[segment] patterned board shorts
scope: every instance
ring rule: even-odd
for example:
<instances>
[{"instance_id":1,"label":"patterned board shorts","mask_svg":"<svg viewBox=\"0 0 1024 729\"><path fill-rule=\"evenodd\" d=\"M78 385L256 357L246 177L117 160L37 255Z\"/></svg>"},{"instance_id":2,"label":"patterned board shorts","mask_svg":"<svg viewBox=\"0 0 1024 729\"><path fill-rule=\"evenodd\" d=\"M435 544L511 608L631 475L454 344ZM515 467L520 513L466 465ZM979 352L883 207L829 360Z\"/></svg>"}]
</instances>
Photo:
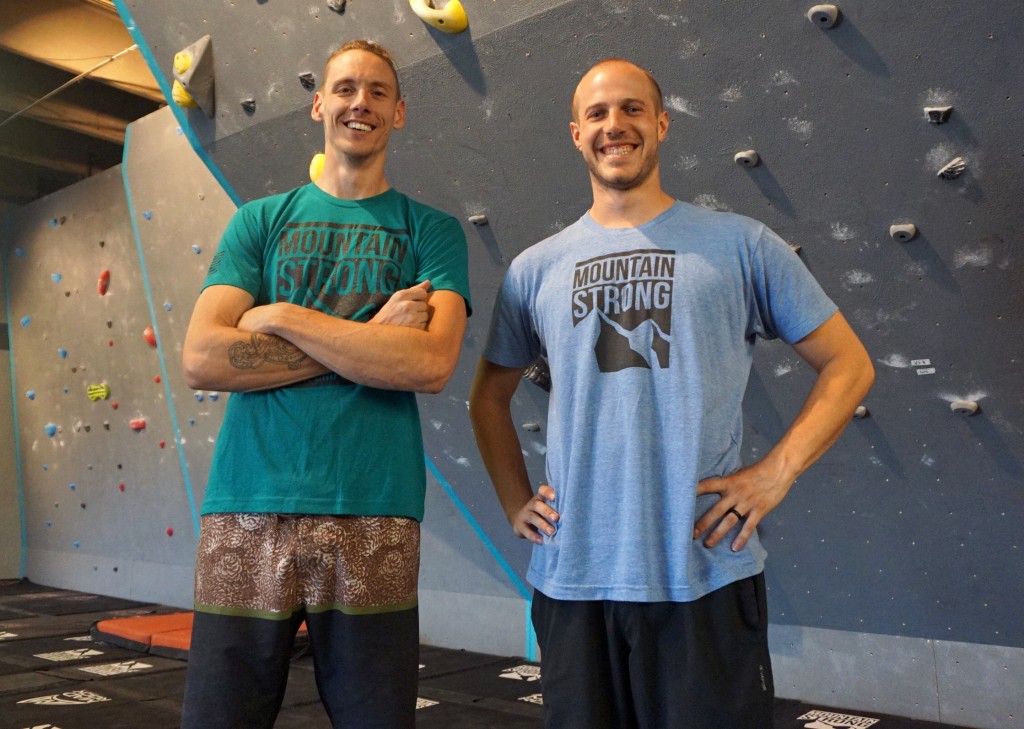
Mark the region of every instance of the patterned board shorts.
<instances>
[{"instance_id":1,"label":"patterned board shorts","mask_svg":"<svg viewBox=\"0 0 1024 729\"><path fill-rule=\"evenodd\" d=\"M411 609L416 606L420 543L420 524L411 518L313 515L245 514L233 513L203 515L196 562L195 599L197 611L219 614L283 620L302 610L308 613L336 610L349 615L380 613Z\"/></svg>"}]
</instances>

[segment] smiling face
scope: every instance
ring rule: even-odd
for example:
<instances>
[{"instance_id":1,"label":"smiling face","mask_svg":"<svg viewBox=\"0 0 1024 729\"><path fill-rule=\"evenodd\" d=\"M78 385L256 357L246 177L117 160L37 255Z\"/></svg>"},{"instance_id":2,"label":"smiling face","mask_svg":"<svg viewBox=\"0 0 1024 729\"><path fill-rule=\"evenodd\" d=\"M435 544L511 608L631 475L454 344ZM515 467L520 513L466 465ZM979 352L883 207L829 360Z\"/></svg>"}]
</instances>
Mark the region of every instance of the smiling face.
<instances>
[{"instance_id":1,"label":"smiling face","mask_svg":"<svg viewBox=\"0 0 1024 729\"><path fill-rule=\"evenodd\" d=\"M359 165L378 160L382 164L391 130L403 128L405 120L405 101L399 97L397 79L393 70L383 58L366 50L352 49L335 56L326 67L323 86L315 93L311 117L324 125L326 153L329 161Z\"/></svg>"},{"instance_id":2,"label":"smiling face","mask_svg":"<svg viewBox=\"0 0 1024 729\"><path fill-rule=\"evenodd\" d=\"M667 133L669 121L667 112L663 110L657 89L648 74L633 64L619 59L599 63L584 76L577 88L573 100L574 121L569 124L573 139L588 166L593 184L607 189L623 191L636 188L651 180L658 182L652 175L658 168L658 146Z\"/></svg>"}]
</instances>

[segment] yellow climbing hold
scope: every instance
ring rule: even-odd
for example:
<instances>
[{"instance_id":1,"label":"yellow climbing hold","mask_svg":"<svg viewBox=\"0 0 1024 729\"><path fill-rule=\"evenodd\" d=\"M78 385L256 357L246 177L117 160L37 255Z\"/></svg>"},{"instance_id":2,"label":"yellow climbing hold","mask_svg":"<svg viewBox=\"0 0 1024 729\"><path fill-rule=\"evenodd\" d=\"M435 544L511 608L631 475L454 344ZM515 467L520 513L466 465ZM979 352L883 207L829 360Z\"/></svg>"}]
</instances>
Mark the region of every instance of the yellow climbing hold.
<instances>
[{"instance_id":1,"label":"yellow climbing hold","mask_svg":"<svg viewBox=\"0 0 1024 729\"><path fill-rule=\"evenodd\" d=\"M313 156L309 166L309 176L311 181L316 182L321 175L323 171L325 159L325 155L322 153L318 153Z\"/></svg>"},{"instance_id":2,"label":"yellow climbing hold","mask_svg":"<svg viewBox=\"0 0 1024 729\"><path fill-rule=\"evenodd\" d=\"M87 395L91 401L104 400L110 396L110 386L106 383L90 385L87 388Z\"/></svg>"},{"instance_id":3,"label":"yellow climbing hold","mask_svg":"<svg viewBox=\"0 0 1024 729\"><path fill-rule=\"evenodd\" d=\"M410 4L413 10L422 20L447 33L460 33L468 27L468 19L462 3L458 0L448 0L440 10L434 7L432 0L410 0Z\"/></svg>"},{"instance_id":4,"label":"yellow climbing hold","mask_svg":"<svg viewBox=\"0 0 1024 729\"><path fill-rule=\"evenodd\" d=\"M175 54L173 62L174 73L181 75L187 72L192 63L192 55L186 51L182 51Z\"/></svg>"},{"instance_id":5,"label":"yellow climbing hold","mask_svg":"<svg viewBox=\"0 0 1024 729\"><path fill-rule=\"evenodd\" d=\"M184 108L197 108L198 104L185 88L178 80L174 80L172 87L172 98L176 104Z\"/></svg>"}]
</instances>

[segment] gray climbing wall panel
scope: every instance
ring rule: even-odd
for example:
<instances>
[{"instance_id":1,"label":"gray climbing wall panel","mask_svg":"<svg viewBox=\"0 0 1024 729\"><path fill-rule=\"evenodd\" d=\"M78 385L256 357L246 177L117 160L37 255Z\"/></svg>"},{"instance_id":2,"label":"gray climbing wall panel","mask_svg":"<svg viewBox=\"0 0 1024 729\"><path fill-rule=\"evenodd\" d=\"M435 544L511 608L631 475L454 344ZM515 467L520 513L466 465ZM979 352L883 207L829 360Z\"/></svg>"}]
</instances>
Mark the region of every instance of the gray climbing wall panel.
<instances>
[{"instance_id":1,"label":"gray climbing wall panel","mask_svg":"<svg viewBox=\"0 0 1024 729\"><path fill-rule=\"evenodd\" d=\"M623 54L654 70L674 122L662 153L664 184L684 200L759 217L802 250L803 258L864 338L880 370L867 419L855 422L844 440L798 487L766 527L774 620L784 623L1024 647L1024 626L1011 618L1024 595L1024 579L1007 583L996 576L1014 571L1022 502L1020 370L1022 301L1019 220L1008 215L1019 190L1019 162L1011 163L1024 127L1016 92L1024 78L1024 67L1012 51L1021 39L1024 11L1016 1L961 5L862 3L844 8L840 24L827 32L810 24L799 5L781 2L696 8L683 2L604 2L559 3L492 24L491 4L470 5L472 35L449 36L429 30L416 18L377 6L372 17L350 12L306 23L309 38L339 41L357 34L379 38L412 62L402 69L410 123L394 138L389 173L396 187L462 217L486 212L490 226L469 227L475 309L459 371L444 399L426 402L430 454L509 563L522 570L526 551L511 539L486 485L462 408L499 278L511 256L574 219L586 209L589 188L567 132L567 98L583 70L600 57ZM272 11L270 2L254 12L246 44L274 49L246 81L273 78L260 93L284 88L299 108L277 107L247 117L229 101L243 90L228 44L217 120L189 113L212 159L243 199L301 184L309 159L321 142L294 74L312 63L312 41L289 53L288 42L271 44L273 23L258 26L255 15ZM808 371L787 347L763 346L748 397L747 456L765 453L799 406L809 381ZM155 4L137 3L135 18L155 49L172 47L189 35ZM543 422L543 396L520 391L521 420ZM539 480L544 436L524 432L524 444ZM905 244L889 238L890 224L916 222L919 235ZM968 420L949 411L955 399L979 400L982 412ZM937 170L959 155L968 168L957 180L939 178ZM746 169L732 162L735 151L757 148L762 164ZM953 105L947 124L929 123L925 106ZM205 15L204 33L230 21ZM936 43L955 31L957 44ZM254 166L251 149L266 150Z\"/></svg>"},{"instance_id":2,"label":"gray climbing wall panel","mask_svg":"<svg viewBox=\"0 0 1024 729\"><path fill-rule=\"evenodd\" d=\"M216 116L176 110L192 140L239 200L301 185L322 133L307 115L312 93L299 83L300 72L319 74L325 54L344 39L369 36L389 46L400 61L409 125L393 137L388 178L397 188L463 218L484 212L489 226L467 225L475 306L458 371L443 395L420 398L431 472L423 555L425 635L471 648L508 636L507 646L523 646L522 578L529 550L510 536L474 447L464 404L496 290L508 262L525 247L570 223L585 211L591 191L567 130L569 95L584 70L601 57L622 55L650 68L660 80L673 123L661 155L664 186L683 200L760 218L791 242L864 339L879 371L867 418L859 420L764 525L780 692L828 698L841 680L844 703L963 723L962 708L985 706L984 726L1010 726L1024 711L1019 692L992 691L1023 665L1021 526L1024 519L1024 398L1021 394L1024 304L1019 203L1024 75L1024 6L1017 0L950 3L862 1L842 4L840 23L826 31L804 18L810 2L718 3L606 0L503 3L466 1L470 31L450 37L425 26L402 0L381 3L351 2L342 16L320 3L167 3L117 0L158 75L169 78L172 54L208 33L212 36L217 84ZM746 402L746 457L763 455L795 413L812 378L788 348L771 342L760 347ZM178 289L196 274L164 233L149 242L145 225L187 215L193 190L156 208L146 224L135 215L152 283L151 303L165 358L186 317ZM198 498L214 420L184 405L192 395L171 382L170 390L188 469L177 473ZM516 422L538 422L541 432L520 432L533 478L543 478L545 394L526 382L514 399ZM893 637L908 648L885 667L885 691L878 691L881 659ZM889 226L913 222L919 234L905 243L891 239ZM950 400L976 400L979 413L967 418L950 411ZM736 151L757 149L761 165L743 168L732 161ZM944 179L936 173L959 156L967 166L960 178ZM929 123L924 108L953 106L946 124ZM11 309L12 338L24 336ZM172 300L175 323L160 312Z\"/></svg>"},{"instance_id":3,"label":"gray climbing wall panel","mask_svg":"<svg viewBox=\"0 0 1024 729\"><path fill-rule=\"evenodd\" d=\"M181 587L192 565L193 530L160 375L160 353L143 338L151 320L119 167L9 214L6 243L10 314L18 318L11 335L25 517L27 526L27 575L38 582L129 597L182 599ZM109 395L88 396L90 386L109 388ZM98 281L109 270L109 288L100 295Z\"/></svg>"}]
</instances>

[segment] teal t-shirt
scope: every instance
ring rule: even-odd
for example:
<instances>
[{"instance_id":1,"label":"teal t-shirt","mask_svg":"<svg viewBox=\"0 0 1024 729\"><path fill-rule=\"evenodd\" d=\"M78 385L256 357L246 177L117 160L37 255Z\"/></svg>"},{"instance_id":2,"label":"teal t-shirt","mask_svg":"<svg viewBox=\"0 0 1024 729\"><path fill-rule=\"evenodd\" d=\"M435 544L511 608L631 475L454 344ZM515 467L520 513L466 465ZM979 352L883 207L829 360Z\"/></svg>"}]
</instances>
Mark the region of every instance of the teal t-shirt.
<instances>
[{"instance_id":1,"label":"teal t-shirt","mask_svg":"<svg viewBox=\"0 0 1024 729\"><path fill-rule=\"evenodd\" d=\"M266 391L230 395L213 456L202 513L247 512L404 516L422 520L425 485L424 454L415 394L356 385L332 374L302 383ZM250 292L258 305L285 301L355 321L368 321L392 293L429 279L434 290L452 290L463 296L469 308L468 265L464 232L456 219L393 190L359 201L337 199L310 184L289 192L247 203L232 217L211 264L204 286L227 284Z\"/></svg>"}]
</instances>

